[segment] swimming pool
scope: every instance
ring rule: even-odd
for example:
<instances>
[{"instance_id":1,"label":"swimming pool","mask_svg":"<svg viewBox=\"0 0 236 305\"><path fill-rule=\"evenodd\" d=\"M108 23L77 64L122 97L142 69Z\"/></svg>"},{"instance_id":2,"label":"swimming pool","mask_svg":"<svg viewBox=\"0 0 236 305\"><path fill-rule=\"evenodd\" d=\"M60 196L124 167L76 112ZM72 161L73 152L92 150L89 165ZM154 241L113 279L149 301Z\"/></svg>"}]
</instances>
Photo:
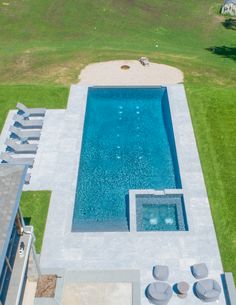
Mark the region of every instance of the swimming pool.
<instances>
[{"instance_id":1,"label":"swimming pool","mask_svg":"<svg viewBox=\"0 0 236 305\"><path fill-rule=\"evenodd\" d=\"M129 205L128 189L156 189L181 188L181 184L176 153L168 99L166 88L105 88L91 87L88 91L87 103L84 126L80 161L76 192L73 218L72 231L86 232L91 231L127 231L129 227L129 221L128 217Z\"/></svg>"}]
</instances>

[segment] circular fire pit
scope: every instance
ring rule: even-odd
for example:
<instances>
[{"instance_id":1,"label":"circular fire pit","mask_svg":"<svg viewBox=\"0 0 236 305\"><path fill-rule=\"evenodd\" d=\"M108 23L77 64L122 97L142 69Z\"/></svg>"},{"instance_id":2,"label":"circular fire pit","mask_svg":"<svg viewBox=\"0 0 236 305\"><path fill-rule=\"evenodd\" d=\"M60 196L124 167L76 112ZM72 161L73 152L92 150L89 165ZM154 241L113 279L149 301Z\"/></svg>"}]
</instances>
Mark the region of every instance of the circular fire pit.
<instances>
[{"instance_id":1,"label":"circular fire pit","mask_svg":"<svg viewBox=\"0 0 236 305\"><path fill-rule=\"evenodd\" d=\"M122 65L121 68L122 70L126 70L130 69L130 66L128 65Z\"/></svg>"}]
</instances>

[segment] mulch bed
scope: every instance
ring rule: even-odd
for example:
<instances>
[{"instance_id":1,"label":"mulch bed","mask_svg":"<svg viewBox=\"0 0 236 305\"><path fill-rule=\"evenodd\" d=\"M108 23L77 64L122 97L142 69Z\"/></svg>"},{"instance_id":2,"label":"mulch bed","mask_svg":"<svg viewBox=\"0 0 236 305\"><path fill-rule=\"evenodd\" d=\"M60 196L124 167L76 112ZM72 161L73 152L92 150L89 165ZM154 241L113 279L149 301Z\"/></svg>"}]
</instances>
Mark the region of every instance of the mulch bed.
<instances>
[{"instance_id":1,"label":"mulch bed","mask_svg":"<svg viewBox=\"0 0 236 305\"><path fill-rule=\"evenodd\" d=\"M57 276L55 275L42 275L38 280L37 285L35 297L47 297L52 298L55 296L55 292L56 286Z\"/></svg>"}]
</instances>

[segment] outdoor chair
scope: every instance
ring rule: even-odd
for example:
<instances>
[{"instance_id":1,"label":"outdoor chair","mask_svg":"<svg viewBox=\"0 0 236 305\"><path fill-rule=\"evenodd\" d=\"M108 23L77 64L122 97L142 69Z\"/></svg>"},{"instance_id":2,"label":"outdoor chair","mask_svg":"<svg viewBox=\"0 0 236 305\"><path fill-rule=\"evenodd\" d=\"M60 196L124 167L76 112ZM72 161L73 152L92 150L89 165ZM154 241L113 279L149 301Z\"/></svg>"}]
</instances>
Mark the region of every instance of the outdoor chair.
<instances>
[{"instance_id":1,"label":"outdoor chair","mask_svg":"<svg viewBox=\"0 0 236 305\"><path fill-rule=\"evenodd\" d=\"M146 295L149 301L154 304L157 305L167 305L172 296L173 292L171 287L168 283L160 282L155 282L150 284L149 285L146 290Z\"/></svg>"},{"instance_id":2,"label":"outdoor chair","mask_svg":"<svg viewBox=\"0 0 236 305\"><path fill-rule=\"evenodd\" d=\"M14 152L19 154L20 152L21 154L28 153L35 153L37 152L38 146L37 144L23 144L15 142L13 139L7 139L5 142L6 145L14 151Z\"/></svg>"},{"instance_id":3,"label":"outdoor chair","mask_svg":"<svg viewBox=\"0 0 236 305\"><path fill-rule=\"evenodd\" d=\"M196 283L195 290L196 296L201 300L207 302L213 302L218 300L221 292L221 288L220 286L215 280L211 279L204 279L206 280L201 280Z\"/></svg>"},{"instance_id":4,"label":"outdoor chair","mask_svg":"<svg viewBox=\"0 0 236 305\"><path fill-rule=\"evenodd\" d=\"M21 113L24 113L25 116L45 116L46 110L47 109L41 108L29 108L25 106L25 105L21 103L17 103L16 108L18 108Z\"/></svg>"},{"instance_id":5,"label":"outdoor chair","mask_svg":"<svg viewBox=\"0 0 236 305\"><path fill-rule=\"evenodd\" d=\"M149 66L150 62L149 64L149 61L147 57L141 57L139 60L140 63L144 66Z\"/></svg>"},{"instance_id":6,"label":"outdoor chair","mask_svg":"<svg viewBox=\"0 0 236 305\"><path fill-rule=\"evenodd\" d=\"M13 116L13 121L14 119L15 123L17 123L23 127L21 128L38 128L38 129L42 128L43 124L43 120L34 120L26 119L22 116L18 114L17 114Z\"/></svg>"},{"instance_id":7,"label":"outdoor chair","mask_svg":"<svg viewBox=\"0 0 236 305\"><path fill-rule=\"evenodd\" d=\"M201 264L196 264L192 266L191 267L191 271L193 275L196 279L200 279L204 278L208 276L208 269L205 263L199 263Z\"/></svg>"},{"instance_id":8,"label":"outdoor chair","mask_svg":"<svg viewBox=\"0 0 236 305\"><path fill-rule=\"evenodd\" d=\"M162 265L157 265L153 267L153 277L158 280L162 281L166 281L168 278L169 274L169 270L168 266Z\"/></svg>"},{"instance_id":9,"label":"outdoor chair","mask_svg":"<svg viewBox=\"0 0 236 305\"><path fill-rule=\"evenodd\" d=\"M9 131L19 138L20 140L29 139L39 139L41 134L41 131L39 130L23 130L20 128L14 127L16 126L11 126L9 129Z\"/></svg>"},{"instance_id":10,"label":"outdoor chair","mask_svg":"<svg viewBox=\"0 0 236 305\"><path fill-rule=\"evenodd\" d=\"M9 153L5 152L0 154L0 159L7 163L12 164L28 165L28 166L32 167L34 163L34 159L32 158L25 158L17 157L19 158L12 157Z\"/></svg>"}]
</instances>

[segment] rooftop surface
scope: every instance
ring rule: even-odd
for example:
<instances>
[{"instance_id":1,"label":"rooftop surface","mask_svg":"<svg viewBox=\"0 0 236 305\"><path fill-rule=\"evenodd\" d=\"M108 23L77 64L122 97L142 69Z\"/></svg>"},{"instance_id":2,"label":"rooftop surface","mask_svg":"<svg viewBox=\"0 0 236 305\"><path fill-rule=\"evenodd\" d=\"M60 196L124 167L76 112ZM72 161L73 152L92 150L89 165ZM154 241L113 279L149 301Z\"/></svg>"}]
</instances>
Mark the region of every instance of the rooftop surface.
<instances>
[{"instance_id":1,"label":"rooftop surface","mask_svg":"<svg viewBox=\"0 0 236 305\"><path fill-rule=\"evenodd\" d=\"M0 225L1 223L0 232L0 271L3 265L8 245L16 215L19 204L21 194L27 169L24 165L18 165L0 164Z\"/></svg>"}]
</instances>

